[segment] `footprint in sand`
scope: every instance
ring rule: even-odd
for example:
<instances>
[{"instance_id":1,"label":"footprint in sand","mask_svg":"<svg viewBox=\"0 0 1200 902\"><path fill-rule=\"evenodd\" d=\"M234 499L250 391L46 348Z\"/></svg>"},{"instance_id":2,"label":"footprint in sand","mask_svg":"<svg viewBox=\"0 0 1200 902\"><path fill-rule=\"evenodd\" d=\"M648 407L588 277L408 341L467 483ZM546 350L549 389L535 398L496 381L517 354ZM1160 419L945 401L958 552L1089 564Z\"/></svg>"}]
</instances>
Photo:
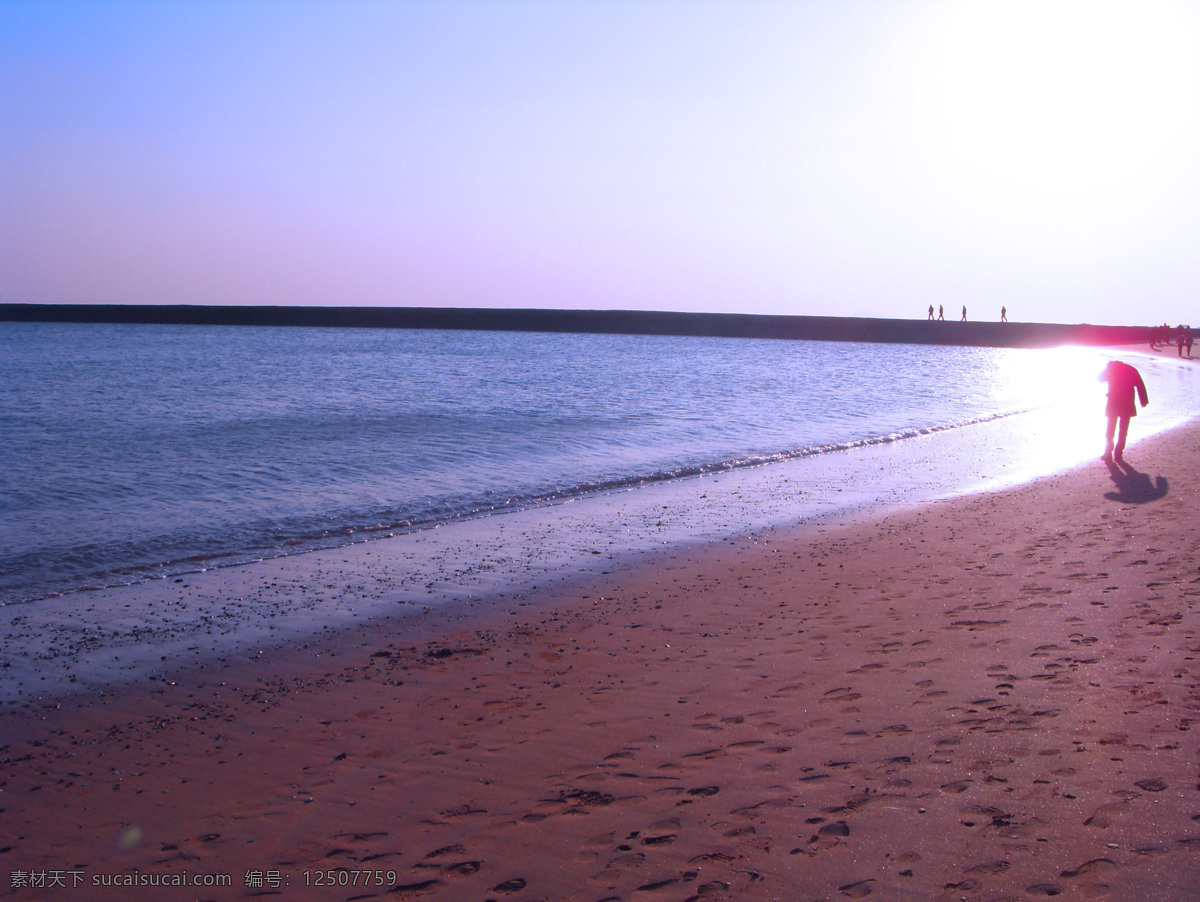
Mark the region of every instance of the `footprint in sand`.
<instances>
[{"instance_id":1,"label":"footprint in sand","mask_svg":"<svg viewBox=\"0 0 1200 902\"><path fill-rule=\"evenodd\" d=\"M1103 803L1084 821L1084 825L1099 829L1106 829L1111 826L1116 815L1128 807L1128 801Z\"/></svg>"},{"instance_id":2,"label":"footprint in sand","mask_svg":"<svg viewBox=\"0 0 1200 902\"><path fill-rule=\"evenodd\" d=\"M698 879L700 872L696 870L690 870L682 873L678 876L657 881L637 887L633 892L638 893L652 893L671 888L686 883L691 883ZM707 884L701 887L701 892L689 894L691 898L702 898L717 887L727 888L726 884Z\"/></svg>"},{"instance_id":3,"label":"footprint in sand","mask_svg":"<svg viewBox=\"0 0 1200 902\"><path fill-rule=\"evenodd\" d=\"M825 692L821 701L836 702L849 702L857 700L861 698L861 694L853 691L851 687L839 687Z\"/></svg>"},{"instance_id":4,"label":"footprint in sand","mask_svg":"<svg viewBox=\"0 0 1200 902\"><path fill-rule=\"evenodd\" d=\"M745 740L729 744L726 748L737 750L756 748L760 746L765 745L765 741L761 740Z\"/></svg>"},{"instance_id":5,"label":"footprint in sand","mask_svg":"<svg viewBox=\"0 0 1200 902\"><path fill-rule=\"evenodd\" d=\"M448 846L439 848L429 853L424 857L424 861L462 854L466 852L465 846L458 844Z\"/></svg>"},{"instance_id":6,"label":"footprint in sand","mask_svg":"<svg viewBox=\"0 0 1200 902\"><path fill-rule=\"evenodd\" d=\"M672 833L660 834L645 837L641 841L644 846L654 847L668 845L673 843L678 838L678 834Z\"/></svg>"},{"instance_id":7,"label":"footprint in sand","mask_svg":"<svg viewBox=\"0 0 1200 902\"><path fill-rule=\"evenodd\" d=\"M870 895L874 892L876 881L872 879L869 879L845 885L838 888L839 893L851 898L861 898Z\"/></svg>"},{"instance_id":8,"label":"footprint in sand","mask_svg":"<svg viewBox=\"0 0 1200 902\"><path fill-rule=\"evenodd\" d=\"M1115 862L1107 858L1090 859L1075 869L1063 871L1060 876L1065 880L1080 881L1080 884L1088 889L1091 895L1097 890L1104 890L1109 888L1104 881L1117 873L1121 869Z\"/></svg>"},{"instance_id":9,"label":"footprint in sand","mask_svg":"<svg viewBox=\"0 0 1200 902\"><path fill-rule=\"evenodd\" d=\"M823 825L809 841L809 845L816 845L819 849L831 848L836 845L844 838L850 836L850 829L846 821L837 821Z\"/></svg>"},{"instance_id":10,"label":"footprint in sand","mask_svg":"<svg viewBox=\"0 0 1200 902\"><path fill-rule=\"evenodd\" d=\"M986 874L993 875L1002 873L1006 871L1010 868L1010 863L1003 860L994 860L981 863L964 870L965 874Z\"/></svg>"},{"instance_id":11,"label":"footprint in sand","mask_svg":"<svg viewBox=\"0 0 1200 902\"><path fill-rule=\"evenodd\" d=\"M433 893L447 885L441 881L434 879L408 884L397 885L390 890L388 896L403 900L413 899Z\"/></svg>"},{"instance_id":12,"label":"footprint in sand","mask_svg":"<svg viewBox=\"0 0 1200 902\"><path fill-rule=\"evenodd\" d=\"M393 852L382 852L366 856L361 859L361 863L376 862L381 862L385 860L402 856L402 852L397 851Z\"/></svg>"},{"instance_id":13,"label":"footprint in sand","mask_svg":"<svg viewBox=\"0 0 1200 902\"><path fill-rule=\"evenodd\" d=\"M623 853L614 857L608 864L608 868L634 868L639 867L645 862L646 858L645 854L631 851Z\"/></svg>"},{"instance_id":14,"label":"footprint in sand","mask_svg":"<svg viewBox=\"0 0 1200 902\"><path fill-rule=\"evenodd\" d=\"M522 878L514 878L505 881L492 888L492 892L503 894L509 894L518 892L526 887L526 881Z\"/></svg>"},{"instance_id":15,"label":"footprint in sand","mask_svg":"<svg viewBox=\"0 0 1200 902\"><path fill-rule=\"evenodd\" d=\"M478 872L482 866L481 862L472 860L453 863L444 867L442 873L447 876L458 877L465 877L470 876Z\"/></svg>"},{"instance_id":16,"label":"footprint in sand","mask_svg":"<svg viewBox=\"0 0 1200 902\"><path fill-rule=\"evenodd\" d=\"M1038 883L1026 887L1026 892L1034 896L1045 896L1050 897L1060 895L1063 891L1062 887L1051 883Z\"/></svg>"}]
</instances>

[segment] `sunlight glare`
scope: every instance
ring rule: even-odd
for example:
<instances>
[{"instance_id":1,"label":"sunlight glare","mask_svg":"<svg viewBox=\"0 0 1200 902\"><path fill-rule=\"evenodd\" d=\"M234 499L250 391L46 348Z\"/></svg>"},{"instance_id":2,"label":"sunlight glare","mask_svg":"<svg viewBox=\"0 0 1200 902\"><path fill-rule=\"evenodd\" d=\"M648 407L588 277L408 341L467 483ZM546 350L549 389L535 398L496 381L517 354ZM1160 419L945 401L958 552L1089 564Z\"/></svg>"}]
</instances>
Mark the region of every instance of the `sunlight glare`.
<instances>
[{"instance_id":1,"label":"sunlight glare","mask_svg":"<svg viewBox=\"0 0 1200 902\"><path fill-rule=\"evenodd\" d=\"M1019 351L1003 359L1000 365L1000 380L1011 394L1007 402L1020 409L1029 410L1034 425L1028 431L1034 442L1021 456L1031 472L1044 473L1075 465L1099 456L1102 449L1106 387L1098 378L1109 358L1107 354L1091 348L1063 347L1030 352Z\"/></svg>"},{"instance_id":2,"label":"sunlight glare","mask_svg":"<svg viewBox=\"0 0 1200 902\"><path fill-rule=\"evenodd\" d=\"M971 206L1032 225L1085 225L1095 215L1125 216L1163 193L1188 164L1198 137L1200 21L1189 7L1173 0L1131 3L1108 0L984 0L946 4L932 33L922 78L918 139L944 190Z\"/></svg>"}]
</instances>

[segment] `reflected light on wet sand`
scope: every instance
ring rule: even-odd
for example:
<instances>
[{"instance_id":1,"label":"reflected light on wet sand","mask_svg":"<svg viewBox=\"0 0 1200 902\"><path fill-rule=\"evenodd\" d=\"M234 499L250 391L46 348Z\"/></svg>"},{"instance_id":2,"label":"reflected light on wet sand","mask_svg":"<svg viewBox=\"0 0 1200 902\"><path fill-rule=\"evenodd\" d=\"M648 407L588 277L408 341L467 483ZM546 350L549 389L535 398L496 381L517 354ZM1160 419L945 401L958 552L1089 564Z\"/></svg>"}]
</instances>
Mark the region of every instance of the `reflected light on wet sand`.
<instances>
[{"instance_id":1,"label":"reflected light on wet sand","mask_svg":"<svg viewBox=\"0 0 1200 902\"><path fill-rule=\"evenodd\" d=\"M1005 358L1000 363L1003 381L1011 386L1014 405L1022 405L1031 412L1032 428L1025 430L1027 445L1021 449L1022 470L1045 473L1072 466L1099 456L1103 448L1104 412L1106 385L1097 379L1110 355L1090 348L1065 347Z\"/></svg>"}]
</instances>

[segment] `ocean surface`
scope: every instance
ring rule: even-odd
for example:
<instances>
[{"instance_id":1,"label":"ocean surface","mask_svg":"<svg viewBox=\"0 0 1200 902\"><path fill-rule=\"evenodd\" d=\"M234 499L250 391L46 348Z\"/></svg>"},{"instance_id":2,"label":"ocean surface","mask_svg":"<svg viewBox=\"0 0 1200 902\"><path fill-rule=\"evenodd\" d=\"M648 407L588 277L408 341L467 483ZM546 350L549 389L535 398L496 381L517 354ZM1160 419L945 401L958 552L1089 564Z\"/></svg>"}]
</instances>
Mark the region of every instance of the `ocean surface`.
<instances>
[{"instance_id":1,"label":"ocean surface","mask_svg":"<svg viewBox=\"0 0 1200 902\"><path fill-rule=\"evenodd\" d=\"M1094 349L1020 350L678 337L393 330L0 323L0 605L27 602L84 588L111 586L342 544L595 493L804 457L834 455L1007 418L1017 425L1039 411L1101 431L1104 387L1096 378L1110 352ZM1150 386L1153 417L1135 420L1134 437L1200 414L1200 377L1192 364L1150 357L1135 360Z\"/></svg>"}]
</instances>

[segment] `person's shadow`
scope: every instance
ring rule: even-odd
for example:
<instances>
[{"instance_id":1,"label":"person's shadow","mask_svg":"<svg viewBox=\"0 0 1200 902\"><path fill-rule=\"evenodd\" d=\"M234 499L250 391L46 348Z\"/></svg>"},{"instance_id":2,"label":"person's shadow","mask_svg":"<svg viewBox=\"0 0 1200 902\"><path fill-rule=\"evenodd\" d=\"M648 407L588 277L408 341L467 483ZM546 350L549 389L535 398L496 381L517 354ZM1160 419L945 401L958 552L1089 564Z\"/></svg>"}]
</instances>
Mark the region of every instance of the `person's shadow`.
<instances>
[{"instance_id":1,"label":"person's shadow","mask_svg":"<svg viewBox=\"0 0 1200 902\"><path fill-rule=\"evenodd\" d=\"M1163 476L1156 476L1152 482L1150 475L1138 471L1126 461L1108 461L1107 465L1112 479L1116 486L1116 491L1106 492L1105 497L1110 500L1127 503L1144 503L1164 498L1168 491L1168 480Z\"/></svg>"}]
</instances>

